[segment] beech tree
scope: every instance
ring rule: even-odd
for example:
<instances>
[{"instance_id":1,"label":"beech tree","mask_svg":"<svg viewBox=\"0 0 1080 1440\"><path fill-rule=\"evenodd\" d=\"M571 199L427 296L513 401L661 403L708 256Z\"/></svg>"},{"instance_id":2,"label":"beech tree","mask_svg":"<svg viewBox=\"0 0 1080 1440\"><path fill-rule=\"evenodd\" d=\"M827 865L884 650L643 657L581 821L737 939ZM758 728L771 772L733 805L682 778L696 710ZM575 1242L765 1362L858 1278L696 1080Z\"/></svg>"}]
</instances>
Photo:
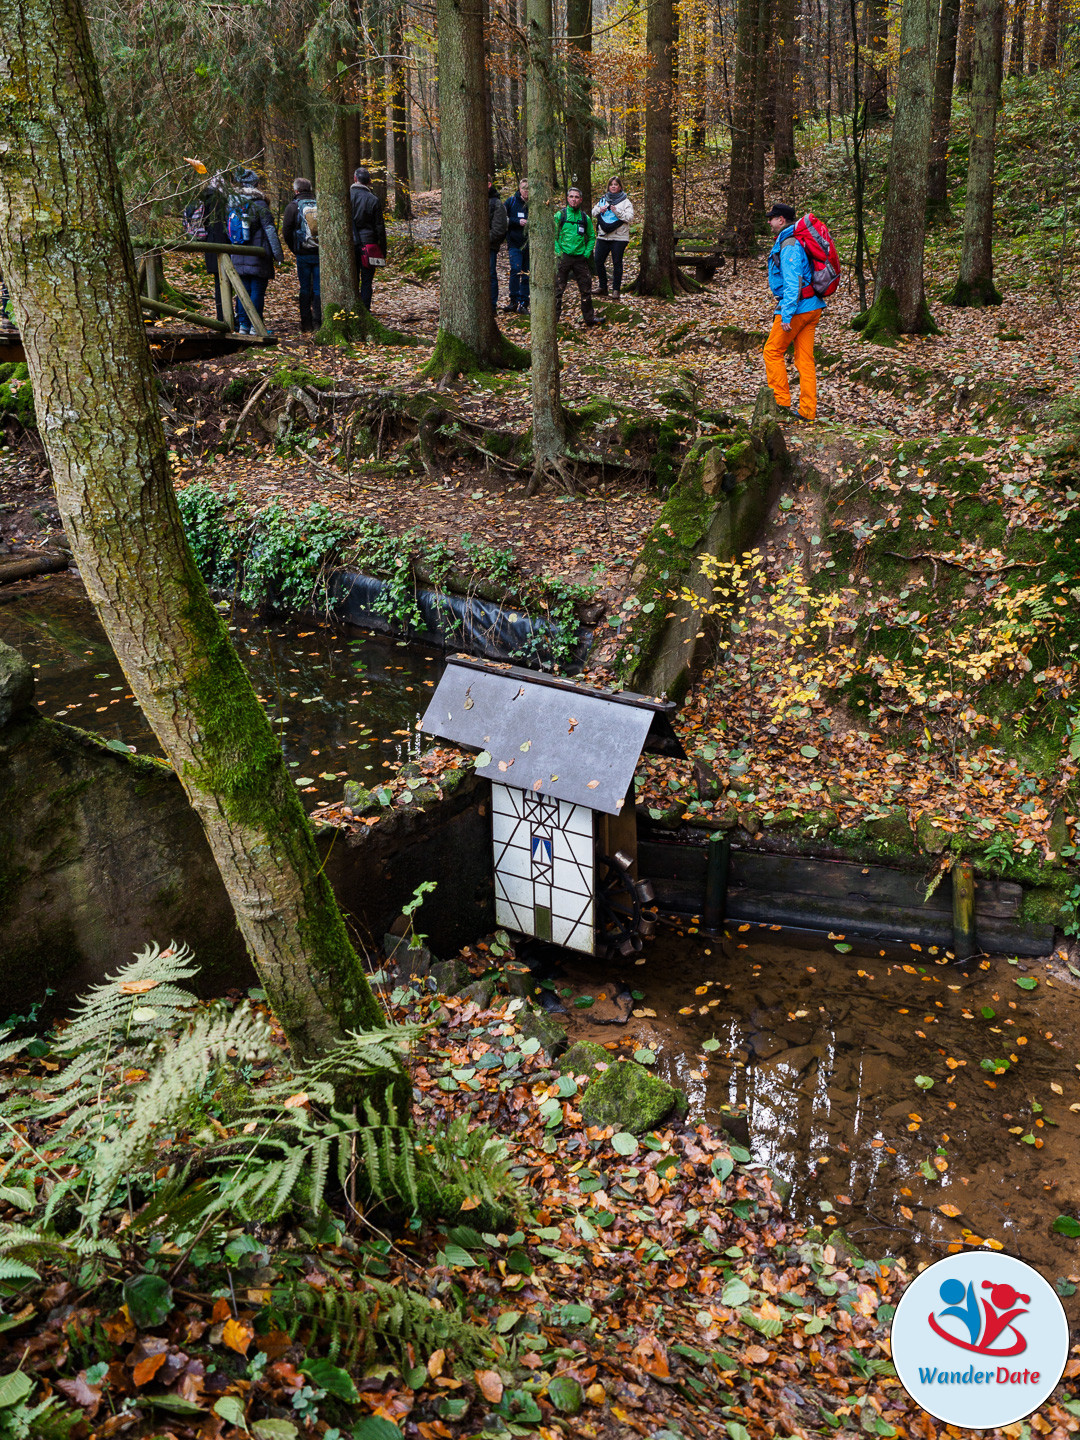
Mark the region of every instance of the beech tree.
<instances>
[{"instance_id":1,"label":"beech tree","mask_svg":"<svg viewBox=\"0 0 1080 1440\"><path fill-rule=\"evenodd\" d=\"M993 215L996 126L1001 78L1001 47L999 41L1002 18L1002 0L976 0L972 66L971 125L963 238L959 275L947 303L962 307L977 307L1002 304L1002 298L993 281Z\"/></svg>"},{"instance_id":2,"label":"beech tree","mask_svg":"<svg viewBox=\"0 0 1080 1440\"><path fill-rule=\"evenodd\" d=\"M487 102L483 15L477 0L437 0L439 99L442 170L441 255L439 330L436 345L424 373L435 377L494 367L525 368L529 362L528 353L513 345L500 333L490 299L488 191L486 159L491 140Z\"/></svg>"},{"instance_id":3,"label":"beech tree","mask_svg":"<svg viewBox=\"0 0 1080 1440\"><path fill-rule=\"evenodd\" d=\"M925 297L923 274L934 67L936 53L938 0L902 0L900 55L882 244L877 265L874 303L851 323L869 340L889 344L898 334L937 334Z\"/></svg>"},{"instance_id":4,"label":"beech tree","mask_svg":"<svg viewBox=\"0 0 1080 1440\"><path fill-rule=\"evenodd\" d=\"M686 287L675 263L673 170L674 164L673 92L673 55L675 40L673 0L651 0L647 10L646 45L649 62L645 123L645 191L639 274L632 287L640 295L658 295L669 299Z\"/></svg>"},{"instance_id":5,"label":"beech tree","mask_svg":"<svg viewBox=\"0 0 1080 1440\"><path fill-rule=\"evenodd\" d=\"M762 0L737 0L734 78L726 225L735 255L747 255L753 242L754 220L752 197L752 178L757 107L756 75L759 44L759 19Z\"/></svg>"},{"instance_id":6,"label":"beech tree","mask_svg":"<svg viewBox=\"0 0 1080 1440\"><path fill-rule=\"evenodd\" d=\"M314 836L275 736L187 546L171 481L149 350L137 296L135 265L98 74L81 0L0 0L0 103L6 123L0 155L0 261L23 339L41 434L52 468L58 505L78 568L131 689L197 811L261 981L297 1055L310 1056L350 1030L378 1027L386 1021L351 944L315 846Z\"/></svg>"},{"instance_id":7,"label":"beech tree","mask_svg":"<svg viewBox=\"0 0 1080 1440\"><path fill-rule=\"evenodd\" d=\"M579 185L587 207L592 203L592 170L594 147L591 76L588 67L592 52L592 0L567 0L566 9L567 41L567 114L566 118L567 182Z\"/></svg>"},{"instance_id":8,"label":"beech tree","mask_svg":"<svg viewBox=\"0 0 1080 1440\"><path fill-rule=\"evenodd\" d=\"M931 153L928 177L927 202L928 214L933 217L946 217L949 212L947 181L947 159L951 125L952 105L961 5L960 0L941 0L931 127Z\"/></svg>"}]
</instances>

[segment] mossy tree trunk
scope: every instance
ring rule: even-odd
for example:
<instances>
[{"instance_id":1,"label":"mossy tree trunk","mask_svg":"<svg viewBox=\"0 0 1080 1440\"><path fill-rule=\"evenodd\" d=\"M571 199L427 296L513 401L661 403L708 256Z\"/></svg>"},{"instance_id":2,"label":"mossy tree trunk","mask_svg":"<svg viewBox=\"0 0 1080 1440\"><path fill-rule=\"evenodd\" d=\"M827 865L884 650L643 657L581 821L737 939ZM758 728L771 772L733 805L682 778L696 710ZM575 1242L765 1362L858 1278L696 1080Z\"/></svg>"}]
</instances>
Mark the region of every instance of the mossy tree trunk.
<instances>
[{"instance_id":1,"label":"mossy tree trunk","mask_svg":"<svg viewBox=\"0 0 1080 1440\"><path fill-rule=\"evenodd\" d=\"M674 162L673 92L672 71L675 41L673 0L652 0L648 7L646 26L646 50L650 62L646 80L645 128L645 196L639 273L632 287L639 295L654 295L670 299L685 288L675 263L673 170Z\"/></svg>"},{"instance_id":2,"label":"mossy tree trunk","mask_svg":"<svg viewBox=\"0 0 1080 1440\"><path fill-rule=\"evenodd\" d=\"M312 135L311 129L306 125L300 128L298 139L298 147L300 170L301 175L311 181L313 187L317 187L317 182Z\"/></svg>"},{"instance_id":3,"label":"mossy tree trunk","mask_svg":"<svg viewBox=\"0 0 1080 1440\"><path fill-rule=\"evenodd\" d=\"M501 335L490 300L487 159L490 130L485 102L486 86L483 17L476 0L437 0L440 147L442 160L441 256L439 335L425 374L436 377L495 367L526 368L529 356Z\"/></svg>"},{"instance_id":4,"label":"mossy tree trunk","mask_svg":"<svg viewBox=\"0 0 1080 1440\"><path fill-rule=\"evenodd\" d=\"M796 109L796 82L799 70L798 11L796 0L777 0L777 61L778 65L774 130L774 165L776 174L787 174L799 167L795 151L794 124Z\"/></svg>"},{"instance_id":5,"label":"mossy tree trunk","mask_svg":"<svg viewBox=\"0 0 1080 1440\"><path fill-rule=\"evenodd\" d=\"M776 9L775 0L759 0L759 9L756 40L754 119L753 129L751 183L751 207L755 229L764 226L765 206L764 181L766 156L772 141L774 123L775 99L773 84L776 62L773 41L773 32Z\"/></svg>"},{"instance_id":6,"label":"mossy tree trunk","mask_svg":"<svg viewBox=\"0 0 1080 1440\"><path fill-rule=\"evenodd\" d=\"M1002 0L976 0L973 59L970 138L963 240L958 280L947 302L964 308L1001 304L1002 298L993 281L993 215L996 126L1001 77L1001 48L999 41L1003 16Z\"/></svg>"},{"instance_id":7,"label":"mossy tree trunk","mask_svg":"<svg viewBox=\"0 0 1080 1440\"><path fill-rule=\"evenodd\" d=\"M1025 46L1025 0L1016 0L1013 10L1010 31L1009 58L1007 72L1009 78L1018 78L1024 74Z\"/></svg>"},{"instance_id":8,"label":"mossy tree trunk","mask_svg":"<svg viewBox=\"0 0 1080 1440\"><path fill-rule=\"evenodd\" d=\"M958 45L955 75L955 89L968 92L971 88L974 15L974 0L961 0L961 6L958 30Z\"/></svg>"},{"instance_id":9,"label":"mossy tree trunk","mask_svg":"<svg viewBox=\"0 0 1080 1440\"><path fill-rule=\"evenodd\" d=\"M730 159L726 224L735 256L750 252L754 234L751 188L755 110L757 42L759 0L737 0L735 56L731 126Z\"/></svg>"},{"instance_id":10,"label":"mossy tree trunk","mask_svg":"<svg viewBox=\"0 0 1080 1440\"><path fill-rule=\"evenodd\" d=\"M186 546L172 485L147 341L137 301L134 262L103 97L81 0L0 0L0 108L6 127L0 154L0 260L23 338L41 433L52 467L58 504L79 570L137 701L179 776L202 824L260 978L297 1054L310 1056L345 1032L384 1024L320 864L312 831L273 732Z\"/></svg>"},{"instance_id":11,"label":"mossy tree trunk","mask_svg":"<svg viewBox=\"0 0 1080 1440\"><path fill-rule=\"evenodd\" d=\"M342 104L340 86L336 71L336 57L331 47L323 61L320 76L325 107L312 136L316 170L326 178L318 192L319 264L323 324L314 337L319 344L344 344L359 341L398 345L415 343L414 339L385 327L360 303L352 229L352 215L348 184L334 184L332 179L346 171L346 128L348 116Z\"/></svg>"},{"instance_id":12,"label":"mossy tree trunk","mask_svg":"<svg viewBox=\"0 0 1080 1440\"><path fill-rule=\"evenodd\" d=\"M587 209L592 205L594 140L591 73L589 67L592 51L592 0L566 0L567 42L567 113L566 134L568 182L580 186Z\"/></svg>"},{"instance_id":13,"label":"mossy tree trunk","mask_svg":"<svg viewBox=\"0 0 1080 1440\"><path fill-rule=\"evenodd\" d=\"M554 102L556 90L552 38L552 0L528 0L526 14L528 48L526 86L528 175L530 191L529 224L532 433L534 465L529 494L551 479L565 483L566 427L560 392L560 367L554 286L556 266L554 245L556 116Z\"/></svg>"},{"instance_id":14,"label":"mossy tree trunk","mask_svg":"<svg viewBox=\"0 0 1080 1440\"><path fill-rule=\"evenodd\" d=\"M878 258L874 304L852 322L868 340L890 344L898 334L937 334L925 297L923 269L926 223L926 204L938 11L938 0L902 0L900 56L882 245Z\"/></svg>"},{"instance_id":15,"label":"mossy tree trunk","mask_svg":"<svg viewBox=\"0 0 1080 1440\"><path fill-rule=\"evenodd\" d=\"M947 161L951 127L952 103L961 4L961 0L941 0L934 84L934 94L931 127L931 152L928 176L927 207L929 217L945 218L949 213L947 174Z\"/></svg>"}]
</instances>

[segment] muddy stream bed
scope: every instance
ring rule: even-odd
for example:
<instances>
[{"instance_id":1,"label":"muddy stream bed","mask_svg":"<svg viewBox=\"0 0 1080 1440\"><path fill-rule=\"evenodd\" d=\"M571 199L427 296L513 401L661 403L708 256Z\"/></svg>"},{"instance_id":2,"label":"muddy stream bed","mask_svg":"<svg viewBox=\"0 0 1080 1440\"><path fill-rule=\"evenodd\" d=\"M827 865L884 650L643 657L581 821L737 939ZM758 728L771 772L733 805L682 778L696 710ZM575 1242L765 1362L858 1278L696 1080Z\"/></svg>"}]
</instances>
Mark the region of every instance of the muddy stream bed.
<instances>
[{"instance_id":1,"label":"muddy stream bed","mask_svg":"<svg viewBox=\"0 0 1080 1440\"><path fill-rule=\"evenodd\" d=\"M661 934L638 962L614 968L577 957L563 964L548 997L568 1010L571 1038L617 1043L620 1054L651 1047L659 1075L688 1092L691 1118L725 1125L746 1142L754 1158L791 1185L790 1208L828 1233L839 1226L866 1255L902 1254L915 1263L988 1242L1035 1264L1059 1290L1072 1319L1080 1317L1080 1241L1051 1230L1058 1217L1080 1213L1080 983L1063 962L984 960L964 973L926 950L898 946L887 955L790 948L766 928L744 926L719 942L688 932ZM595 1022L621 986L632 989L634 1012L626 1028Z\"/></svg>"},{"instance_id":2,"label":"muddy stream bed","mask_svg":"<svg viewBox=\"0 0 1080 1440\"><path fill-rule=\"evenodd\" d=\"M565 953L548 984L548 1002L567 1012L572 1037L614 1044L620 1054L650 1047L660 1075L687 1090L692 1120L727 1125L759 1161L791 1185L790 1209L829 1232L839 1227L869 1256L900 1253L917 1262L988 1241L1032 1262L1058 1287L1071 1318L1080 1318L1080 1241L1053 1231L1055 1219L1080 1213L1080 982L1063 962L986 960L963 973L929 949L837 953L832 944L800 950L758 926L709 940L685 924L665 929L637 961L612 965ZM269 625L240 612L226 616L235 642L280 737L289 766L309 808L339 796L346 777L369 784L416 749L415 723L441 670L441 656L379 636L310 620ZM159 753L77 577L63 574L8 595L0 611L0 637L34 664L40 711L151 753ZM634 1013L625 1027L598 1023L620 991L630 991Z\"/></svg>"}]
</instances>

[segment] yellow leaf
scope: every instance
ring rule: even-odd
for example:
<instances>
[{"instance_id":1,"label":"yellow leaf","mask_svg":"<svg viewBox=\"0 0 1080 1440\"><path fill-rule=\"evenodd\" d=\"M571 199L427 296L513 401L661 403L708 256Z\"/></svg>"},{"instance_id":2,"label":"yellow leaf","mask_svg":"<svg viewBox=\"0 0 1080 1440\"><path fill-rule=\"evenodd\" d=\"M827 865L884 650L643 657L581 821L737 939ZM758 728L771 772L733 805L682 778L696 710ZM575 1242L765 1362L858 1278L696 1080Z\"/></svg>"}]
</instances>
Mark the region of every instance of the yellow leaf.
<instances>
[{"instance_id":1,"label":"yellow leaf","mask_svg":"<svg viewBox=\"0 0 1080 1440\"><path fill-rule=\"evenodd\" d=\"M121 983L118 988L121 994L135 995L143 994L157 987L161 982L157 980L149 979L138 981L132 981Z\"/></svg>"},{"instance_id":2,"label":"yellow leaf","mask_svg":"<svg viewBox=\"0 0 1080 1440\"><path fill-rule=\"evenodd\" d=\"M445 1361L445 1350L439 1349L432 1354L428 1360L427 1365L428 1372L431 1377L435 1378L441 1375Z\"/></svg>"},{"instance_id":3,"label":"yellow leaf","mask_svg":"<svg viewBox=\"0 0 1080 1440\"><path fill-rule=\"evenodd\" d=\"M1063 1089L1061 1085L1055 1082L1051 1082L1050 1088L1055 1094L1062 1095L1063 1093Z\"/></svg>"},{"instance_id":4,"label":"yellow leaf","mask_svg":"<svg viewBox=\"0 0 1080 1440\"><path fill-rule=\"evenodd\" d=\"M957 1218L961 1213L960 1208L950 1203L939 1205L940 1212L950 1218Z\"/></svg>"},{"instance_id":5,"label":"yellow leaf","mask_svg":"<svg viewBox=\"0 0 1080 1440\"><path fill-rule=\"evenodd\" d=\"M239 1354L245 1356L254 1336L253 1326L248 1322L234 1319L230 1319L225 1322L222 1332L222 1343Z\"/></svg>"}]
</instances>

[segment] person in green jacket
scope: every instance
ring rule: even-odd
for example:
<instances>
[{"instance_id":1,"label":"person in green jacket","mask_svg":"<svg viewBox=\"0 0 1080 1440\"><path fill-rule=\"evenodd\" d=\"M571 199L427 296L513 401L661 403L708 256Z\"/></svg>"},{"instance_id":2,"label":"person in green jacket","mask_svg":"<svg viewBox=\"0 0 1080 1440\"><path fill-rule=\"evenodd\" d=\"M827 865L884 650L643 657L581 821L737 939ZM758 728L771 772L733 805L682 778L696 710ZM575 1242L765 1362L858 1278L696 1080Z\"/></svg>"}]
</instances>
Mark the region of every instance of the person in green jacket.
<instances>
[{"instance_id":1,"label":"person in green jacket","mask_svg":"<svg viewBox=\"0 0 1080 1440\"><path fill-rule=\"evenodd\" d=\"M587 326L601 325L604 321L594 313L591 295L593 278L590 258L595 242L595 229L590 215L583 209L581 192L576 186L567 191L567 205L555 215L555 247L557 258L555 285L556 316L561 316L563 294L571 278L576 282L580 294L583 322Z\"/></svg>"}]
</instances>

